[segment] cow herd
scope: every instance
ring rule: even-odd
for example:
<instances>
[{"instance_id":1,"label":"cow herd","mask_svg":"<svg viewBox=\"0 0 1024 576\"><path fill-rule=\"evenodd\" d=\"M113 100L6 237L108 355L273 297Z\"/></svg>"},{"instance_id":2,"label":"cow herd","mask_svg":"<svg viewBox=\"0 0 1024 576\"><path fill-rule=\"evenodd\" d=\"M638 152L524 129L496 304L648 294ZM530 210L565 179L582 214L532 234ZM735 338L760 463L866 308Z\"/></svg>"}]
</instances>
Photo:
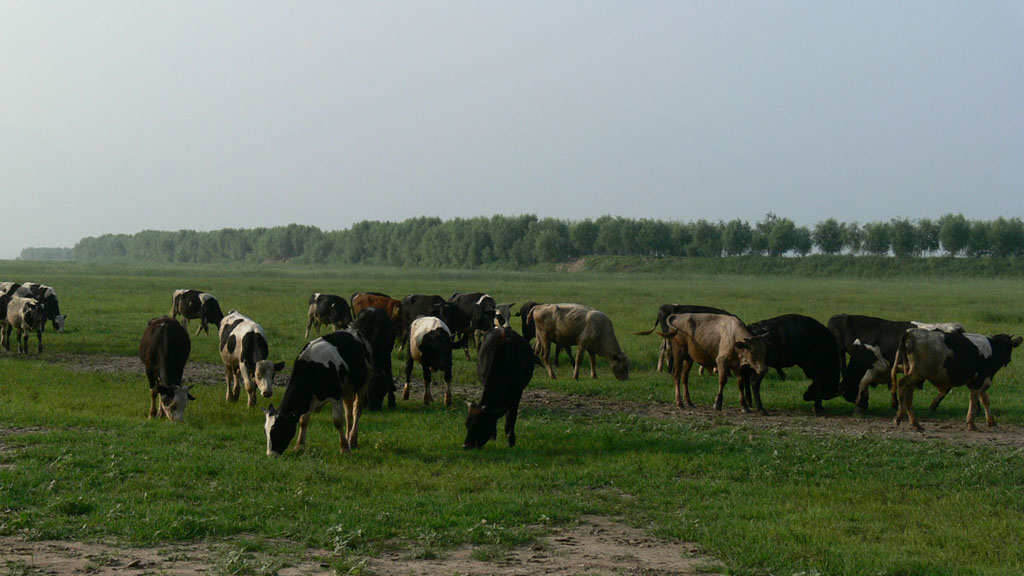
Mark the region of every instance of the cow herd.
<instances>
[{"instance_id":1,"label":"cow herd","mask_svg":"<svg viewBox=\"0 0 1024 576\"><path fill-rule=\"evenodd\" d=\"M511 328L513 304L499 304L487 293L455 293L449 298L415 293L399 300L378 292L358 292L349 299L315 292L309 299L305 338L315 328L318 337L305 345L296 358L279 405L264 410L267 455L280 455L296 437L296 447L304 446L310 414L330 402L341 451L357 447L359 418L364 407L381 411L385 400L394 409L396 388L391 359L395 346L405 350L403 399L409 400L415 364L422 368L423 403L430 404L433 375L444 377L444 405L452 405L453 353L461 348L468 360L476 350L476 370L483 387L481 402L469 404L464 448L479 448L497 436L496 421L504 416L507 444L515 446L515 424L522 394L537 366L543 366L553 380L561 351L565 351L573 365L573 377L578 379L585 354L589 358L590 376L596 378L596 355L605 356L616 379L628 380L631 362L619 345L610 318L601 311L579 304L526 302L519 307L521 334ZM717 373L718 388L713 407L721 411L728 377L736 377L741 410L765 412L759 389L767 371L799 367L811 382L803 396L820 413L826 400L842 396L859 412L867 409L869 388L884 383L891 392L897 427L906 418L917 430L921 428L913 409L913 394L927 379L940 390L930 407L934 410L953 387L969 388L968 427L973 430L975 415L982 406L989 426L995 426L987 393L997 372L1006 365L1023 338L1004 334L989 336L969 333L958 323L926 323L842 314L831 317L826 325L806 315L788 314L748 324L724 309L695 305L666 304L659 308L652 328L634 334L661 336L657 370L669 369L675 389L675 404L682 408L693 407L688 384L692 365ZM195 336L215 325L225 374L227 402L237 401L244 387L251 408L260 396L273 397L275 376L284 370L285 362L273 362L263 326L234 309L225 314L214 296L197 290L175 290L170 314L148 322L138 348L150 388L149 416L181 421L192 394L181 378L191 350L188 320L199 320ZM35 332L42 352L42 329L48 319L61 332L65 321L52 288L34 283L0 283L0 342L8 352L11 332L17 329L18 353L28 354L28 336ZM332 327L329 334L318 336L324 325Z\"/></svg>"}]
</instances>

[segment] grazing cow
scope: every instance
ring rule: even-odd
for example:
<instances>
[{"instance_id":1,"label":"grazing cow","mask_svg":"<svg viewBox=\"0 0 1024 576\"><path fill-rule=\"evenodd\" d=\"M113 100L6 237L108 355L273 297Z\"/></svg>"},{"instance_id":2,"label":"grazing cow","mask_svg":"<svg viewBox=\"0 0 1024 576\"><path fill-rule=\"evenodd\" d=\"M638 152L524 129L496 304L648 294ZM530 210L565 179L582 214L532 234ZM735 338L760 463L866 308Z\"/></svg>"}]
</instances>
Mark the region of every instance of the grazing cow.
<instances>
[{"instance_id":1,"label":"grazing cow","mask_svg":"<svg viewBox=\"0 0 1024 576\"><path fill-rule=\"evenodd\" d=\"M383 310L392 323L393 329L397 339L400 337L403 331L401 312L401 301L379 292L357 292L352 295L351 299L351 310L353 317L358 316L363 309L372 307Z\"/></svg>"},{"instance_id":2,"label":"grazing cow","mask_svg":"<svg viewBox=\"0 0 1024 576\"><path fill-rule=\"evenodd\" d=\"M535 326L527 320L530 312L536 306L542 304L532 301L526 301L520 308L516 315L520 317L521 321L521 329L523 338L528 341L533 340L536 334ZM572 345L564 348L556 343L555 347L554 364L558 368L560 353L564 350L569 359L570 363L574 367ZM535 353L539 355L539 347L534 346Z\"/></svg>"},{"instance_id":3,"label":"grazing cow","mask_svg":"<svg viewBox=\"0 0 1024 576\"><path fill-rule=\"evenodd\" d=\"M336 331L346 328L352 321L352 315L347 301L339 296L327 294L313 293L309 300L308 321L304 337L308 338L311 327L315 326L317 335L320 336L320 329L322 325L332 325Z\"/></svg>"},{"instance_id":4,"label":"grazing cow","mask_svg":"<svg viewBox=\"0 0 1024 576\"><path fill-rule=\"evenodd\" d=\"M453 313L452 306L440 296L434 295L413 294L405 297L400 303L401 324L402 348L409 343L410 328L414 320L422 316L432 316L440 319L447 327Z\"/></svg>"},{"instance_id":5,"label":"grazing cow","mask_svg":"<svg viewBox=\"0 0 1024 576\"><path fill-rule=\"evenodd\" d=\"M447 326L441 319L431 316L423 316L413 321L410 327L409 349L405 369L405 385L403 391L403 399L409 399L411 388L411 376L414 362L418 362L422 367L425 392L424 390L423 404L428 404L433 400L430 391L431 373L435 371L443 372L446 385L444 404L449 407L452 403L451 383L452 379L452 342L451 333Z\"/></svg>"},{"instance_id":6,"label":"grazing cow","mask_svg":"<svg viewBox=\"0 0 1024 576\"><path fill-rule=\"evenodd\" d=\"M233 309L221 322L219 328L220 354L225 367L225 377L227 385L226 399L232 402L237 401L240 395L240 377L248 396L248 407L256 406L257 389L267 398L272 397L275 373L284 369L285 362L272 363L268 360L269 354L266 336L261 326Z\"/></svg>"},{"instance_id":7,"label":"grazing cow","mask_svg":"<svg viewBox=\"0 0 1024 576\"><path fill-rule=\"evenodd\" d=\"M394 377L393 379L391 351L394 347L395 334L391 320L384 310L370 307L362 310L358 315L353 323L353 327L362 338L370 344L372 355L372 364L373 368L368 395L368 408L373 411L381 411L384 397L388 397L388 404L390 408L396 408Z\"/></svg>"},{"instance_id":8,"label":"grazing cow","mask_svg":"<svg viewBox=\"0 0 1024 576\"><path fill-rule=\"evenodd\" d=\"M1019 346L1024 339L1005 334L986 337L982 335L957 333L920 329L913 329L903 335L892 365L891 378L896 383L898 372L905 372L896 385L899 404L899 409L895 419L896 427L908 415L911 425L918 430L922 429L913 411L913 389L928 379L939 389L942 398L952 387L967 386L970 393L969 407L966 421L969 430L977 430L974 421L980 399L985 411L987 423L990 427L997 425L991 413L987 391L995 374L1010 362L1013 349Z\"/></svg>"},{"instance_id":9,"label":"grazing cow","mask_svg":"<svg viewBox=\"0 0 1024 576\"><path fill-rule=\"evenodd\" d=\"M41 339L47 318L44 305L39 301L33 298L25 298L15 295L10 297L6 309L6 316L3 328L3 343L5 350L10 351L9 340L12 330L16 329L18 345L17 349L19 354L28 354L28 349L29 332L35 332L37 336L39 354L43 350Z\"/></svg>"},{"instance_id":10,"label":"grazing cow","mask_svg":"<svg viewBox=\"0 0 1024 576\"><path fill-rule=\"evenodd\" d=\"M496 327L503 327L511 330L511 317L512 319L511 307L516 305L514 302L509 304L497 304L495 312L494 325Z\"/></svg>"},{"instance_id":11,"label":"grazing cow","mask_svg":"<svg viewBox=\"0 0 1024 576\"><path fill-rule=\"evenodd\" d=\"M901 339L907 331L922 326L953 332L962 331L962 326L957 323L927 324L918 322L892 321L869 316L840 314L829 319L828 328L833 335L838 349L837 354L842 372L841 388L848 394L857 388L857 394L854 400L857 412L867 410L869 398L868 387L878 384L888 384L893 393L892 406L896 407L895 389L889 379L891 363ZM846 362L846 353L850 353L850 363Z\"/></svg>"},{"instance_id":12,"label":"grazing cow","mask_svg":"<svg viewBox=\"0 0 1024 576\"><path fill-rule=\"evenodd\" d=\"M196 399L190 394L191 386L182 386L183 370L190 354L191 344L187 331L175 320L167 316L150 319L140 340L139 355L144 367L149 383L151 401L148 418L158 417L157 397L160 399L160 410L170 421L183 422L184 413L189 401Z\"/></svg>"},{"instance_id":13,"label":"grazing cow","mask_svg":"<svg viewBox=\"0 0 1024 576\"><path fill-rule=\"evenodd\" d=\"M514 447L516 442L515 427L522 394L532 377L535 367L539 362L528 342L509 328L499 327L485 334L478 356L477 373L483 385L481 403L469 403L469 413L466 420L467 435L462 446L467 449L481 448L491 439L496 438L496 424L499 417L505 416L505 432L509 447Z\"/></svg>"},{"instance_id":14,"label":"grazing cow","mask_svg":"<svg viewBox=\"0 0 1024 576\"><path fill-rule=\"evenodd\" d=\"M212 295L197 290L181 289L173 292L171 317L177 319L178 314L184 318L184 327L188 330L188 320L200 318L200 327L195 331L196 336L201 331L208 334L208 324L218 326L224 317L218 302Z\"/></svg>"},{"instance_id":15,"label":"grazing cow","mask_svg":"<svg viewBox=\"0 0 1024 576\"><path fill-rule=\"evenodd\" d=\"M717 370L719 382L714 408L719 411L722 407L724 386L731 372L737 375L741 399L741 409L748 413L749 408L744 392L749 378L766 370L767 343L765 336L754 336L738 318L720 314L697 314L670 315L667 320L670 331L661 334L663 338L669 339L674 360L673 373L676 405L694 407L689 395L688 376L693 363ZM684 394L680 395L680 380L682 381Z\"/></svg>"},{"instance_id":16,"label":"grazing cow","mask_svg":"<svg viewBox=\"0 0 1024 576\"><path fill-rule=\"evenodd\" d=\"M823 412L822 402L840 395L840 371L835 341L827 327L812 318L797 314L788 314L747 325L748 330L755 336L764 336L767 346L765 361L766 367L779 369L798 365L812 382L803 395L804 401L813 401L815 414ZM760 386L766 372L759 372L753 379L753 397L759 412L765 412L760 397ZM745 390L746 401L750 402L750 390ZM853 394L848 392L847 398L852 402Z\"/></svg>"},{"instance_id":17,"label":"grazing cow","mask_svg":"<svg viewBox=\"0 0 1024 576\"><path fill-rule=\"evenodd\" d=\"M448 302L451 306L451 314L447 323L452 332L460 337L460 346L464 348L466 358L470 359L469 342L472 341L474 349L479 349L479 342L476 335L489 331L494 325L497 305L495 299L491 296L482 292L470 293L460 293L456 292L449 298Z\"/></svg>"},{"instance_id":18,"label":"grazing cow","mask_svg":"<svg viewBox=\"0 0 1024 576\"><path fill-rule=\"evenodd\" d=\"M550 377L554 380L555 374L549 362L551 342L563 346L577 345L573 378L578 379L584 352L589 354L591 373L591 378L596 378L595 354L601 354L609 359L615 377L619 380L628 380L630 363L628 357L621 349L615 336L611 320L603 312L580 304L566 303L562 304L544 304L533 307L527 320L535 326L537 339L537 348L543 352L542 359Z\"/></svg>"},{"instance_id":19,"label":"grazing cow","mask_svg":"<svg viewBox=\"0 0 1024 576\"><path fill-rule=\"evenodd\" d=\"M33 298L37 300L44 306L47 319L51 321L53 327L56 332L63 333L65 326L67 315L61 314L58 299L56 293L53 288L40 284L32 282L27 282L20 285L14 285L13 291L13 295L25 298Z\"/></svg>"},{"instance_id":20,"label":"grazing cow","mask_svg":"<svg viewBox=\"0 0 1024 576\"><path fill-rule=\"evenodd\" d=\"M12 295L21 285L17 283L13 282L0 282L0 297L7 295Z\"/></svg>"},{"instance_id":21,"label":"grazing cow","mask_svg":"<svg viewBox=\"0 0 1024 576\"><path fill-rule=\"evenodd\" d=\"M316 339L306 345L295 360L291 377L283 395L279 410L271 404L265 412L265 428L268 456L276 456L283 453L295 435L298 424L297 450L305 445L306 431L311 414L328 402L332 402L332 418L340 437L340 451L346 452L357 447L358 440L357 427L369 384L372 370L370 344L353 331L338 331Z\"/></svg>"},{"instance_id":22,"label":"grazing cow","mask_svg":"<svg viewBox=\"0 0 1024 576\"><path fill-rule=\"evenodd\" d=\"M673 314L694 313L704 313L723 314L731 316L736 316L724 310L712 307L697 305L665 304L659 307L657 316L654 324L650 330L633 333L636 335L649 335L656 329L660 329L661 332L668 332L667 317ZM668 340L663 339L659 348L659 357L657 367L657 372L661 374L666 358L668 361L668 370L671 372L673 368Z\"/></svg>"}]
</instances>

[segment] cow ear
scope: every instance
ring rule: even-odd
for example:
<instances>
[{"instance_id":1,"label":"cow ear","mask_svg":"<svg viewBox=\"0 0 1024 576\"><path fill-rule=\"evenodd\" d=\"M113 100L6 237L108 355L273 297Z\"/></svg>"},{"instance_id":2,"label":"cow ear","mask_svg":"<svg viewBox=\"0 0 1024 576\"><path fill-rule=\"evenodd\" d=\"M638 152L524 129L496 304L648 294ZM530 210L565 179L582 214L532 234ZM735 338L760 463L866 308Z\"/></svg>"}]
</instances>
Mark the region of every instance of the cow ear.
<instances>
[{"instance_id":1,"label":"cow ear","mask_svg":"<svg viewBox=\"0 0 1024 576\"><path fill-rule=\"evenodd\" d=\"M1011 334L1010 344L1011 342L1011 347L1015 348L1021 345L1022 341L1024 341L1024 337L1018 336L1012 336Z\"/></svg>"},{"instance_id":2,"label":"cow ear","mask_svg":"<svg viewBox=\"0 0 1024 576\"><path fill-rule=\"evenodd\" d=\"M274 367L275 371L280 371L284 369L286 365L284 361L276 363L275 362Z\"/></svg>"},{"instance_id":3,"label":"cow ear","mask_svg":"<svg viewBox=\"0 0 1024 576\"><path fill-rule=\"evenodd\" d=\"M197 400L196 399L192 394L187 392L187 398L191 401Z\"/></svg>"},{"instance_id":4,"label":"cow ear","mask_svg":"<svg viewBox=\"0 0 1024 576\"><path fill-rule=\"evenodd\" d=\"M470 402L468 406L469 410L469 416L477 416L483 413L484 407L475 403Z\"/></svg>"}]
</instances>

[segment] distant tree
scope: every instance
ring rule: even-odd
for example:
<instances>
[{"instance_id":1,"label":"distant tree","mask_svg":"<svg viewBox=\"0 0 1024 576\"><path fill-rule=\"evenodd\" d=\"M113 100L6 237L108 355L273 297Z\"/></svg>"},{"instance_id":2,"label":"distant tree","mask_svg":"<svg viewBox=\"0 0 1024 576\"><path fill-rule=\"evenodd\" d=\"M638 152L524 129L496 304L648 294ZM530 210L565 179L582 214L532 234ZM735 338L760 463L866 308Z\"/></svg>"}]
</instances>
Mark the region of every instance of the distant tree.
<instances>
[{"instance_id":1,"label":"distant tree","mask_svg":"<svg viewBox=\"0 0 1024 576\"><path fill-rule=\"evenodd\" d=\"M810 253L813 247L812 234L811 230L805 226L795 227L794 234L794 240L793 249L799 256L805 256Z\"/></svg>"},{"instance_id":2,"label":"distant tree","mask_svg":"<svg viewBox=\"0 0 1024 576\"><path fill-rule=\"evenodd\" d=\"M842 251L844 245L843 228L841 224L833 218L829 218L825 220L817 223L812 234L812 239L815 244L823 254L837 254Z\"/></svg>"},{"instance_id":3,"label":"distant tree","mask_svg":"<svg viewBox=\"0 0 1024 576\"><path fill-rule=\"evenodd\" d=\"M919 243L915 226L908 219L902 218L898 218L890 221L889 226L890 242L894 255L899 258L904 258L917 256Z\"/></svg>"},{"instance_id":4,"label":"distant tree","mask_svg":"<svg viewBox=\"0 0 1024 576\"><path fill-rule=\"evenodd\" d=\"M970 231L967 243L967 254L971 257L978 257L991 256L993 252L993 230L992 223L987 221L972 221L970 224Z\"/></svg>"},{"instance_id":5,"label":"distant tree","mask_svg":"<svg viewBox=\"0 0 1024 576\"><path fill-rule=\"evenodd\" d=\"M941 227L938 223L927 218L918 220L916 234L918 244L917 251L922 254L931 254L939 250L940 244L940 235Z\"/></svg>"},{"instance_id":6,"label":"distant tree","mask_svg":"<svg viewBox=\"0 0 1024 576\"><path fill-rule=\"evenodd\" d=\"M770 256L780 256L796 248L797 235L796 231L796 227L792 220L785 218L779 218L774 224L768 237L768 251Z\"/></svg>"},{"instance_id":7,"label":"distant tree","mask_svg":"<svg viewBox=\"0 0 1024 576\"><path fill-rule=\"evenodd\" d=\"M671 232L669 226L664 222L659 220L643 219L638 222L638 226L636 232L636 238L637 248L640 254L655 256L662 256L668 254L671 246Z\"/></svg>"},{"instance_id":8,"label":"distant tree","mask_svg":"<svg viewBox=\"0 0 1024 576\"><path fill-rule=\"evenodd\" d=\"M671 233L671 238L670 253L675 256L686 256L690 250L690 246L693 241L693 232L692 228L688 223L677 222L670 225Z\"/></svg>"},{"instance_id":9,"label":"distant tree","mask_svg":"<svg viewBox=\"0 0 1024 576\"><path fill-rule=\"evenodd\" d=\"M863 227L864 234L863 245L864 250L870 254L879 256L888 254L891 242L889 224L882 222L877 222L873 223L866 223Z\"/></svg>"},{"instance_id":10,"label":"distant tree","mask_svg":"<svg viewBox=\"0 0 1024 576\"><path fill-rule=\"evenodd\" d=\"M738 256L746 253L750 250L753 232L751 226L747 223L738 219L730 220L725 226L722 235L723 248L726 255L731 256Z\"/></svg>"},{"instance_id":11,"label":"distant tree","mask_svg":"<svg viewBox=\"0 0 1024 576\"><path fill-rule=\"evenodd\" d=\"M769 212L764 218L756 223L752 232L751 245L751 250L753 253L762 254L770 253L770 239L773 229L779 223L780 218L773 213Z\"/></svg>"},{"instance_id":12,"label":"distant tree","mask_svg":"<svg viewBox=\"0 0 1024 576\"><path fill-rule=\"evenodd\" d=\"M690 246L688 255L698 257L720 257L722 252L722 235L721 228L717 225L702 219L695 223L693 231L693 240Z\"/></svg>"},{"instance_id":13,"label":"distant tree","mask_svg":"<svg viewBox=\"0 0 1024 576\"><path fill-rule=\"evenodd\" d=\"M851 254L857 254L861 252L863 248L864 234L863 228L856 222L843 224L843 242L845 247L848 248Z\"/></svg>"},{"instance_id":14,"label":"distant tree","mask_svg":"<svg viewBox=\"0 0 1024 576\"><path fill-rule=\"evenodd\" d=\"M940 231L939 235L942 247L950 257L954 257L960 254L967 249L969 239L971 232L971 225L963 215L959 214L945 214L939 220Z\"/></svg>"},{"instance_id":15,"label":"distant tree","mask_svg":"<svg viewBox=\"0 0 1024 576\"><path fill-rule=\"evenodd\" d=\"M588 218L570 225L570 238L575 255L582 256L589 255L594 253L594 248L598 233L598 226Z\"/></svg>"},{"instance_id":16,"label":"distant tree","mask_svg":"<svg viewBox=\"0 0 1024 576\"><path fill-rule=\"evenodd\" d=\"M993 255L999 257L1024 256L1024 222L1019 218L1006 219L1001 217L991 223L991 234Z\"/></svg>"}]
</instances>

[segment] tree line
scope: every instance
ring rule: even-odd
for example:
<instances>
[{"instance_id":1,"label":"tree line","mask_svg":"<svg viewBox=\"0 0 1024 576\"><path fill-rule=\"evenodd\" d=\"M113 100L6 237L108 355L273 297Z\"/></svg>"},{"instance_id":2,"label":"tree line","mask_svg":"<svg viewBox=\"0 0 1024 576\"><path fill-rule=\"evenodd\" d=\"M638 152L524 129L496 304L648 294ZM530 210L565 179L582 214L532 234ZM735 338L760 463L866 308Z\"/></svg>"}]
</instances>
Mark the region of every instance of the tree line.
<instances>
[{"instance_id":1,"label":"tree line","mask_svg":"<svg viewBox=\"0 0 1024 576\"><path fill-rule=\"evenodd\" d=\"M904 258L931 256L1012 258L1024 255L1024 222L1019 218L1000 218L991 221L969 220L958 214L947 214L936 220L896 218L887 222L844 223L830 217L811 227L797 226L792 220L769 213L754 225L742 220L680 222L607 216L576 221L537 217L533 215L443 219L430 216L396 222L362 221L348 229L332 231L296 224L274 228L164 231L147 230L133 234L111 234L81 239L71 250L76 261L124 259L160 262L274 262L289 261L431 267L475 267L496 263L524 266L565 261L588 256L693 257L723 257L753 255L802 257L814 253L888 256ZM27 259L36 249L26 249L21 256Z\"/></svg>"}]
</instances>

